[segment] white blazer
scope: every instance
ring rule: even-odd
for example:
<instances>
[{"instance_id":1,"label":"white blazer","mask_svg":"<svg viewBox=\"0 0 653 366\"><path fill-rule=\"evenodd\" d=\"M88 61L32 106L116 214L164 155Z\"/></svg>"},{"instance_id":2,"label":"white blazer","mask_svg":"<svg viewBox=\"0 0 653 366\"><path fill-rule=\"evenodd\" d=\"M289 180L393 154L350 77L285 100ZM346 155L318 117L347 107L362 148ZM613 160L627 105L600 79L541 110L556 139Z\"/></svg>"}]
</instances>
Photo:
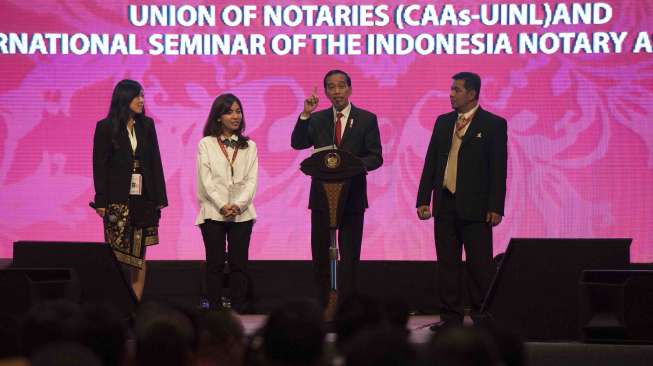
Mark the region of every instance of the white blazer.
<instances>
[{"instance_id":1,"label":"white blazer","mask_svg":"<svg viewBox=\"0 0 653 366\"><path fill-rule=\"evenodd\" d=\"M197 195L199 202L200 210L195 223L197 225L202 224L207 219L218 221L227 221L242 222L256 219L256 212L252 201L257 188L258 166L257 146L253 140L248 140L249 146L245 149L239 148L234 164L234 174L232 178L230 165L220 147L217 138L213 136L208 136L201 139L198 145L197 165L198 179L198 190ZM241 214L233 218L226 218L219 212L222 207L229 203L234 203L240 208ZM226 148L230 161L235 150L231 147ZM233 135L232 140L238 140L237 136Z\"/></svg>"}]
</instances>

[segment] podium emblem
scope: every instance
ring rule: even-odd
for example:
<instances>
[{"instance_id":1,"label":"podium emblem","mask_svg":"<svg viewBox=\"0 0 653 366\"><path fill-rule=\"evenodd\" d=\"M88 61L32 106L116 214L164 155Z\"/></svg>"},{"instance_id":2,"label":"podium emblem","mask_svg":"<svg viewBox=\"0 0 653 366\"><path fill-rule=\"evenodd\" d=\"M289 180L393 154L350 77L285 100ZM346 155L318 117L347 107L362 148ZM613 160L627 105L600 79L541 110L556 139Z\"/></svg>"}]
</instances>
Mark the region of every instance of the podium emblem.
<instances>
[{"instance_id":1,"label":"podium emblem","mask_svg":"<svg viewBox=\"0 0 653 366\"><path fill-rule=\"evenodd\" d=\"M327 168L331 169L335 169L339 167L341 163L341 158L339 154L335 152L331 152L327 154L326 154L324 158L324 162Z\"/></svg>"}]
</instances>

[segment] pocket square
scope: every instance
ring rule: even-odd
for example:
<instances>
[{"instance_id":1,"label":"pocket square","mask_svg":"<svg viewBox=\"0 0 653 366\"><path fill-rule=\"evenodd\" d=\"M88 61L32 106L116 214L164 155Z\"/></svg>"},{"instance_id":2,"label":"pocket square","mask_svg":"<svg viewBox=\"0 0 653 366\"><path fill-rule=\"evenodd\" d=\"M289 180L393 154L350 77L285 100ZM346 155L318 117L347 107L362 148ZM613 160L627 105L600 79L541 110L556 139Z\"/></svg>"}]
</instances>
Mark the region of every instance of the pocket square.
<instances>
[{"instance_id":1,"label":"pocket square","mask_svg":"<svg viewBox=\"0 0 653 366\"><path fill-rule=\"evenodd\" d=\"M475 137L478 138L482 138L482 133L480 132L478 133L477 133Z\"/></svg>"}]
</instances>

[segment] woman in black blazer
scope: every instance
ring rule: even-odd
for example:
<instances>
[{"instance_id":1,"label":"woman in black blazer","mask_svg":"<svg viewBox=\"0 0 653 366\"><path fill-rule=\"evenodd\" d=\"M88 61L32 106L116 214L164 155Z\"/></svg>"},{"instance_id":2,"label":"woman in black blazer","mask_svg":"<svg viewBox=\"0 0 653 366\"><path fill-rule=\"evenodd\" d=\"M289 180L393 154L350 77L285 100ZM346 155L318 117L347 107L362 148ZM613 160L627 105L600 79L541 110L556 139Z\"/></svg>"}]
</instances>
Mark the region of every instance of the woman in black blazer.
<instances>
[{"instance_id":1,"label":"woman in black blazer","mask_svg":"<svg viewBox=\"0 0 653 366\"><path fill-rule=\"evenodd\" d=\"M130 269L132 286L136 297L140 300L143 291L145 276L145 246L158 244L158 225L160 217L160 209L168 205L164 177L157 138L153 120L145 115L143 88L139 83L131 80L121 80L114 89L109 112L106 118L97 123L94 136L93 155L93 176L96 195L94 205L99 216L103 218L105 241L111 245L118 260Z\"/></svg>"}]
</instances>

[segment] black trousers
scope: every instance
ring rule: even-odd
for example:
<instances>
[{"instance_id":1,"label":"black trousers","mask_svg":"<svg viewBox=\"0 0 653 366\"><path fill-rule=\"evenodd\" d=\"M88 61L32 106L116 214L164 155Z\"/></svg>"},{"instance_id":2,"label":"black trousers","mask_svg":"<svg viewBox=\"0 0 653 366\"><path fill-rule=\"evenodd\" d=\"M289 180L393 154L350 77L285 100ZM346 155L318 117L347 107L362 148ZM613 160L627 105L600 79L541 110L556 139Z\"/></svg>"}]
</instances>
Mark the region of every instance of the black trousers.
<instances>
[{"instance_id":1,"label":"black trousers","mask_svg":"<svg viewBox=\"0 0 653 366\"><path fill-rule=\"evenodd\" d=\"M223 295L223 287L225 256L225 249L228 248L226 255L229 268L229 293L233 310L240 312L244 312L246 305L248 282L247 266L248 262L248 250L254 221L236 222L225 222L210 220L206 220L200 227L206 251L206 278L209 301L212 308L217 308L221 306L221 299Z\"/></svg>"},{"instance_id":2,"label":"black trousers","mask_svg":"<svg viewBox=\"0 0 653 366\"><path fill-rule=\"evenodd\" d=\"M462 290L463 271L466 271L466 287L471 303L473 319L480 318L480 309L486 293L496 270L492 256L492 226L485 222L463 220L457 216L455 204L455 195L443 188L440 206L440 210L434 224L438 265L439 286L439 295L441 303L440 315L442 320L454 323L462 323L464 315ZM463 246L466 254L466 265L463 269L462 254Z\"/></svg>"},{"instance_id":3,"label":"black trousers","mask_svg":"<svg viewBox=\"0 0 653 366\"><path fill-rule=\"evenodd\" d=\"M360 257L364 218L364 212L349 213L345 212L342 218L341 227L338 231L339 258L338 279L338 294L339 300L345 299L357 291L357 274ZM330 263L329 258L330 232L328 226L328 211L312 210L311 215L311 241L312 259L318 299L326 307L330 288Z\"/></svg>"}]
</instances>

